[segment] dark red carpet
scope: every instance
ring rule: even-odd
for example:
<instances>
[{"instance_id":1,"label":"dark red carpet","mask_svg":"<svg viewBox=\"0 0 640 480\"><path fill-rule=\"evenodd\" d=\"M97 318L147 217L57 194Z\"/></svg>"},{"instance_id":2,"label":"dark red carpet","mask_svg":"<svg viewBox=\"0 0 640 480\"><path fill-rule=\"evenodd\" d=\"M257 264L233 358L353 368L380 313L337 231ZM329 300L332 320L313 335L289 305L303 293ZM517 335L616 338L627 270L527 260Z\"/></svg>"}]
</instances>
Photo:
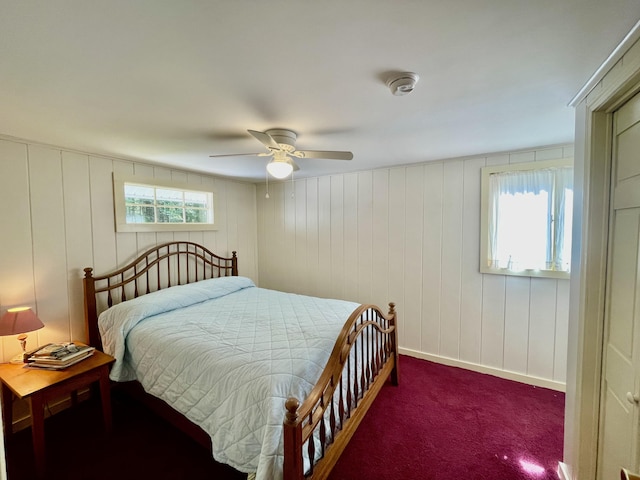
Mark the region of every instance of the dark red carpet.
<instances>
[{"instance_id":1,"label":"dark red carpet","mask_svg":"<svg viewBox=\"0 0 640 480\"><path fill-rule=\"evenodd\" d=\"M520 480L557 479L555 471L562 456L564 394L402 356L399 387L385 386L332 473L330 480L418 480ZM47 419L45 425L49 479L100 480L137 480L141 479L176 480L247 479L244 475L214 461L206 450L116 389L113 389L114 431L110 436L103 433L99 403L92 399ZM15 434L7 446L8 480L33 480L34 474L30 433L28 429Z\"/></svg>"},{"instance_id":2,"label":"dark red carpet","mask_svg":"<svg viewBox=\"0 0 640 480\"><path fill-rule=\"evenodd\" d=\"M399 387L385 386L330 476L332 480L360 479L481 480L506 480L557 479L557 465L562 459L564 408L564 394L465 370L403 356L401 360L400 383Z\"/></svg>"}]
</instances>

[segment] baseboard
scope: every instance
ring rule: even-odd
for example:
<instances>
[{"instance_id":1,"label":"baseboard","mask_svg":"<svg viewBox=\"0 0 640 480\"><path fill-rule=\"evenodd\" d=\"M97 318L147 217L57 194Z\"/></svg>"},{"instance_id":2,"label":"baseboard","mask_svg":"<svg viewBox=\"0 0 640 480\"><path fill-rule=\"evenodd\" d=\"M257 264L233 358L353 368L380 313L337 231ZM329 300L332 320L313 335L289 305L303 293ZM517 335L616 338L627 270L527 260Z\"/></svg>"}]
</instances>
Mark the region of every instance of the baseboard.
<instances>
[{"instance_id":1,"label":"baseboard","mask_svg":"<svg viewBox=\"0 0 640 480\"><path fill-rule=\"evenodd\" d=\"M566 392L566 384L564 383L541 378L495 368L451 358L417 351L400 347L399 353L405 355L426 360L445 365L463 368L469 370L523 383L562 392Z\"/></svg>"},{"instance_id":2,"label":"baseboard","mask_svg":"<svg viewBox=\"0 0 640 480\"><path fill-rule=\"evenodd\" d=\"M572 480L570 472L570 467L566 464L562 462L559 462L557 472L558 476L560 480Z\"/></svg>"}]
</instances>

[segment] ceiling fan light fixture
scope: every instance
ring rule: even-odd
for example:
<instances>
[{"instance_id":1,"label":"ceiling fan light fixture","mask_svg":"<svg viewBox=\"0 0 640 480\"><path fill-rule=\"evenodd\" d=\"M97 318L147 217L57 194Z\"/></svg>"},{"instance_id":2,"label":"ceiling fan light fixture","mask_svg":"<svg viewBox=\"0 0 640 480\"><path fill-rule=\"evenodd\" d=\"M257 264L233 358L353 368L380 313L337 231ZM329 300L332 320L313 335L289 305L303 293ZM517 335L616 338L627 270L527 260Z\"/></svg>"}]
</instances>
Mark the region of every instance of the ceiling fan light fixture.
<instances>
[{"instance_id":1,"label":"ceiling fan light fixture","mask_svg":"<svg viewBox=\"0 0 640 480\"><path fill-rule=\"evenodd\" d=\"M286 156L284 158L280 157L277 157L267 164L267 170L269 174L278 179L283 179L287 177L291 174L293 170L293 166Z\"/></svg>"}]
</instances>

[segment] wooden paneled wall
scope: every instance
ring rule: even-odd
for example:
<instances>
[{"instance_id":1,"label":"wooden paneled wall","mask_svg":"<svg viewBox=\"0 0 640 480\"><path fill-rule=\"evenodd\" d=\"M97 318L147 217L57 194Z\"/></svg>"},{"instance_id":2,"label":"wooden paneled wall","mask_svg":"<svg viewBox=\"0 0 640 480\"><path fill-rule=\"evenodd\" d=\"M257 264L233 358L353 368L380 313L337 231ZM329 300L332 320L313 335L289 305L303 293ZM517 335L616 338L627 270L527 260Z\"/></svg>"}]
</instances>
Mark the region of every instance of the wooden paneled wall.
<instances>
[{"instance_id":1,"label":"wooden paneled wall","mask_svg":"<svg viewBox=\"0 0 640 480\"><path fill-rule=\"evenodd\" d=\"M46 327L30 334L27 347L54 341L83 340L85 336L83 312L82 281L83 268L90 266L99 274L132 259L150 246L174 240L188 240L200 243L217 253L230 256L233 249L238 252L241 274L258 281L255 185L146 164L73 152L13 139L0 138L0 313L13 306L32 305ZM171 233L116 233L114 227L112 175L114 171L150 177L165 178L211 187L218 193L218 231ZM14 337L2 337L0 344L0 357L6 361L19 351L19 343Z\"/></svg>"},{"instance_id":2,"label":"wooden paneled wall","mask_svg":"<svg viewBox=\"0 0 640 480\"><path fill-rule=\"evenodd\" d=\"M490 165L573 157L573 146L564 145L533 150L449 160L347 174L280 182L269 182L269 199L265 199L266 185L260 184L257 191L258 217L258 255L261 287L382 305L392 301L397 304L400 322L400 345L405 353L562 390L566 377L569 280L563 280L479 274L480 191L481 167Z\"/></svg>"}]
</instances>

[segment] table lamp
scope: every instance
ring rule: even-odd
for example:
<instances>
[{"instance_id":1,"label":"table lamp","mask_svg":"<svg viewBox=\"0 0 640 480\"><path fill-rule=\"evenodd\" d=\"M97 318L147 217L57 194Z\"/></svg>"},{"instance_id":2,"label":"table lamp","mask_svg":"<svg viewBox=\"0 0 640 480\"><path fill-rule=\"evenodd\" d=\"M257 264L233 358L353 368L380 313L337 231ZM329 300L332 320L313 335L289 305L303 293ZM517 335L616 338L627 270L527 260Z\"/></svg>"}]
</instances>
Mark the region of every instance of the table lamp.
<instances>
[{"instance_id":1,"label":"table lamp","mask_svg":"<svg viewBox=\"0 0 640 480\"><path fill-rule=\"evenodd\" d=\"M22 353L12 358L11 363L23 363L26 350L26 341L27 337L26 333L42 328L44 325L30 307L17 307L9 309L0 319L0 336L18 335L17 339L20 341Z\"/></svg>"}]
</instances>

